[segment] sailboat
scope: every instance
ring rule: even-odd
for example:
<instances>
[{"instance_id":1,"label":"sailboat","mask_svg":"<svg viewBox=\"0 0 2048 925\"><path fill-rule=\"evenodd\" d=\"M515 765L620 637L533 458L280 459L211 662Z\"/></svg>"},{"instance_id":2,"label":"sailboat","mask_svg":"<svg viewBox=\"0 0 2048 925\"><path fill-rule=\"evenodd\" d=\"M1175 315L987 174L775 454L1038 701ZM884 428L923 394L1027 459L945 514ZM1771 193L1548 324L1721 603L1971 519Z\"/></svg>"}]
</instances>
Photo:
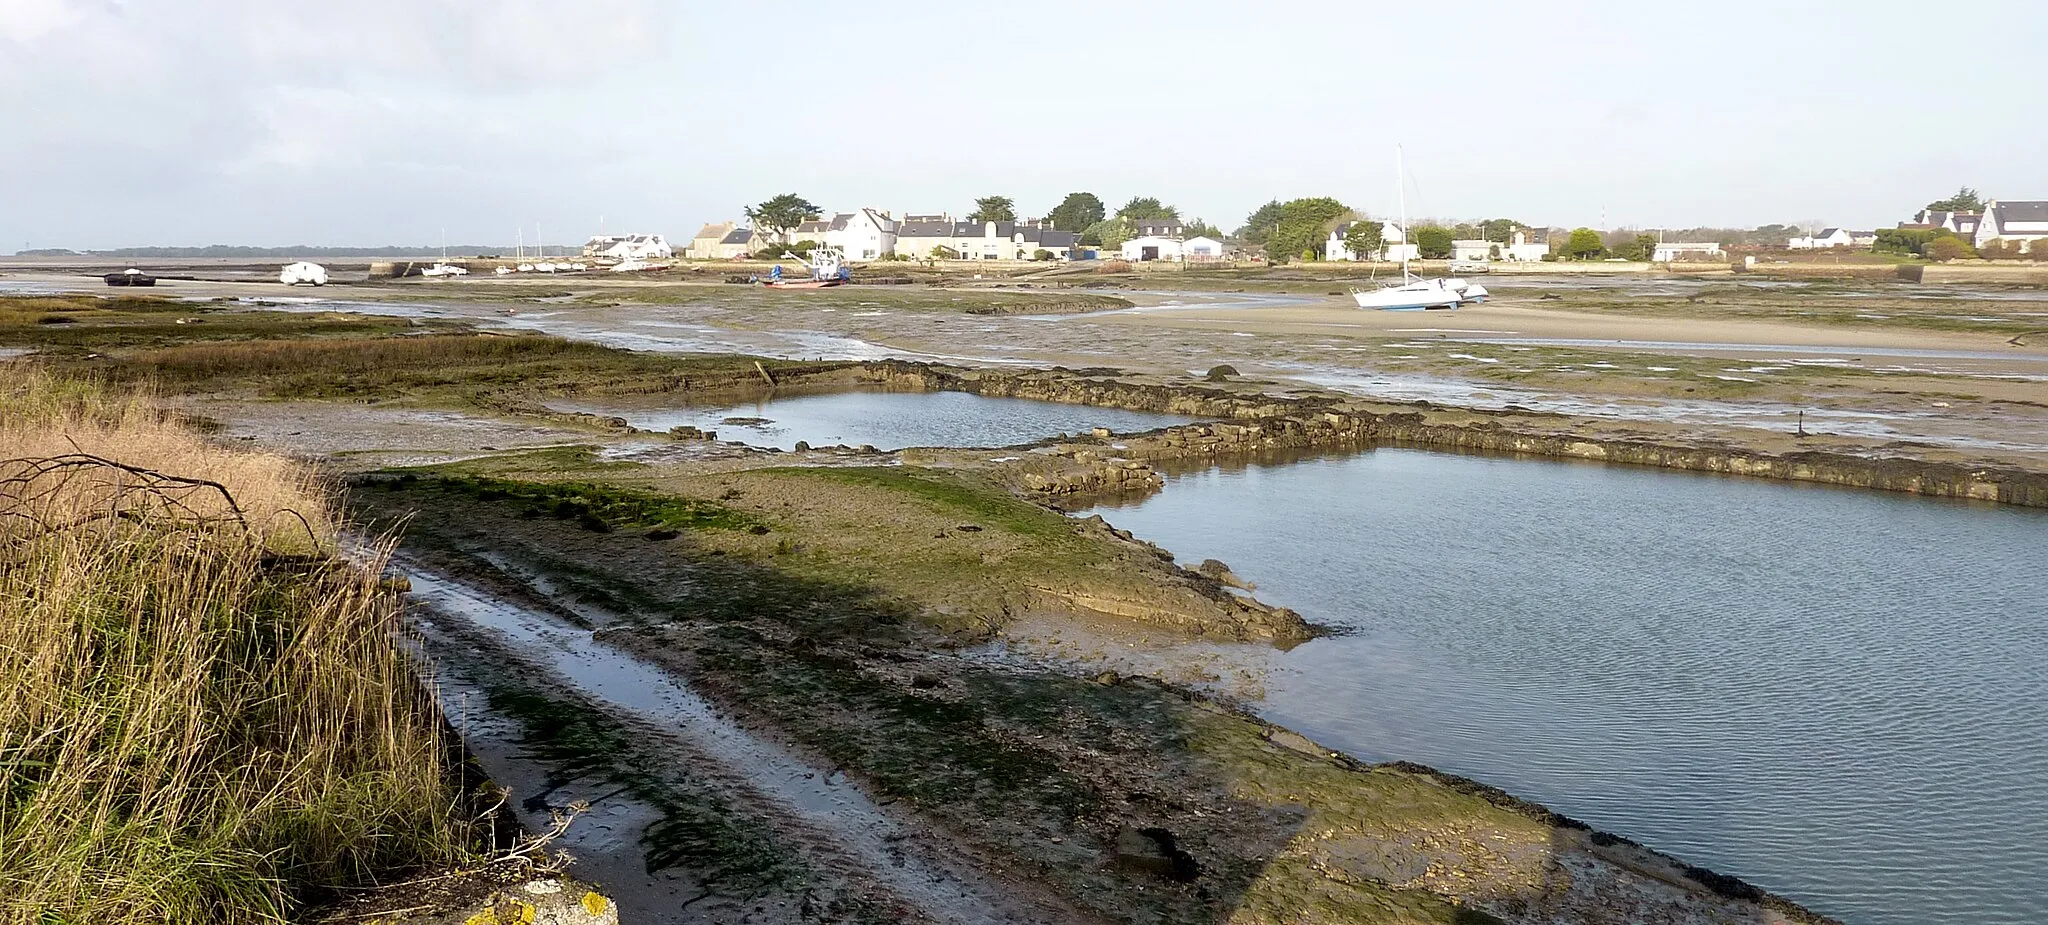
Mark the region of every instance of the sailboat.
<instances>
[{"instance_id":1,"label":"sailboat","mask_svg":"<svg viewBox=\"0 0 2048 925\"><path fill-rule=\"evenodd\" d=\"M1405 165L1401 152L1397 146L1397 166L1403 242L1402 253L1402 281L1376 290L1353 290L1352 295L1360 309L1395 310L1456 309L1465 299L1463 293L1472 287L1461 280L1424 279L1410 272L1407 239L1411 236L1405 204ZM1461 284L1460 289L1450 286L1451 281Z\"/></svg>"}]
</instances>

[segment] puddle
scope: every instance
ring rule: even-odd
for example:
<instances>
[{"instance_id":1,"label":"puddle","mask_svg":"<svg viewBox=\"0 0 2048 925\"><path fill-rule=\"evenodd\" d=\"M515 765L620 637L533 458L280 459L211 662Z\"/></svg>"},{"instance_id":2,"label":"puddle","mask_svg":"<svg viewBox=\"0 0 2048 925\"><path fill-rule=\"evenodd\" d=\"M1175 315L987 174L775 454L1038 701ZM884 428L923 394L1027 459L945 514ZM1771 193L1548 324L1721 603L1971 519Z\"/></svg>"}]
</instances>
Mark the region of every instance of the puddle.
<instances>
[{"instance_id":1,"label":"puddle","mask_svg":"<svg viewBox=\"0 0 2048 925\"><path fill-rule=\"evenodd\" d=\"M1062 434L1081 434L1102 426L1119 433L1139 432L1195 421L1189 417L1023 399L986 397L963 392L854 392L775 398L735 405L684 407L623 403L551 402L555 410L619 416L641 429L663 431L681 425L714 431L720 439L791 451L800 440L814 447L870 445L887 451L915 446L952 447L1000 447L1028 443ZM730 418L757 419L743 423L725 423Z\"/></svg>"}]
</instances>

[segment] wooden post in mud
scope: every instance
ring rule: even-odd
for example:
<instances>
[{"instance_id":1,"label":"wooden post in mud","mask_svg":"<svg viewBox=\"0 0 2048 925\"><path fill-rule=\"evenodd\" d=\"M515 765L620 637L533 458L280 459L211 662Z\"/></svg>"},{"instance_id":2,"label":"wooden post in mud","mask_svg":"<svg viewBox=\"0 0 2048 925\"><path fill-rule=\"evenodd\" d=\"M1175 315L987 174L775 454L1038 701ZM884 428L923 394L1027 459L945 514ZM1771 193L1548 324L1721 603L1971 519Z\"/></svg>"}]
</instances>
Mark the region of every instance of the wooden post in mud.
<instances>
[{"instance_id":1,"label":"wooden post in mud","mask_svg":"<svg viewBox=\"0 0 2048 925\"><path fill-rule=\"evenodd\" d=\"M764 379L771 387L775 387L777 384L760 360L755 360L754 364L757 370Z\"/></svg>"},{"instance_id":2,"label":"wooden post in mud","mask_svg":"<svg viewBox=\"0 0 2048 925\"><path fill-rule=\"evenodd\" d=\"M1798 417L1797 436L1802 437L1808 436L1803 425L1803 408L1798 413Z\"/></svg>"}]
</instances>

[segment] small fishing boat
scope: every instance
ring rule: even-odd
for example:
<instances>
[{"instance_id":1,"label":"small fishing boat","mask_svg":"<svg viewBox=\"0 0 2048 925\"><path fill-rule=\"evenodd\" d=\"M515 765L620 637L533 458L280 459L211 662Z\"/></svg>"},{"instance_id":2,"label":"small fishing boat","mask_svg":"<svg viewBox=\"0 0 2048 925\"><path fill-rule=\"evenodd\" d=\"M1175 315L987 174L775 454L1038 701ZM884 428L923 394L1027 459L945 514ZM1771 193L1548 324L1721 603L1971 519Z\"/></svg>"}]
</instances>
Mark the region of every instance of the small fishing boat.
<instances>
[{"instance_id":1,"label":"small fishing boat","mask_svg":"<svg viewBox=\"0 0 2048 925\"><path fill-rule=\"evenodd\" d=\"M815 289L833 287L850 282L850 271L845 267L843 254L835 247L820 246L811 251L811 259L807 260L799 255L790 255L811 271L808 279L786 279L782 273L782 267L778 264L771 269L769 278L761 281L765 287L788 289Z\"/></svg>"},{"instance_id":2,"label":"small fishing boat","mask_svg":"<svg viewBox=\"0 0 2048 925\"><path fill-rule=\"evenodd\" d=\"M130 268L119 273L106 274L104 278L106 285L120 287L134 286L139 287L154 287L157 282L156 278L145 273L135 268Z\"/></svg>"}]
</instances>

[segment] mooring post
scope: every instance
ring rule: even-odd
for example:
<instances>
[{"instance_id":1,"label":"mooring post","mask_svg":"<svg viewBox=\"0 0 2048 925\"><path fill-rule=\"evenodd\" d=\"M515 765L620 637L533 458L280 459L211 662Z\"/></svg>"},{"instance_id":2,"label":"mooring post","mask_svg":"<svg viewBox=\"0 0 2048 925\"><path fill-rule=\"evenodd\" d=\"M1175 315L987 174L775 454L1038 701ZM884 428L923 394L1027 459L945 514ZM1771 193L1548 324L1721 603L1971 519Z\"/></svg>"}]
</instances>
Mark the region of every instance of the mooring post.
<instances>
[{"instance_id":1,"label":"mooring post","mask_svg":"<svg viewBox=\"0 0 2048 925\"><path fill-rule=\"evenodd\" d=\"M776 386L777 384L760 360L755 360L754 364L757 370L767 383L772 387Z\"/></svg>"}]
</instances>

